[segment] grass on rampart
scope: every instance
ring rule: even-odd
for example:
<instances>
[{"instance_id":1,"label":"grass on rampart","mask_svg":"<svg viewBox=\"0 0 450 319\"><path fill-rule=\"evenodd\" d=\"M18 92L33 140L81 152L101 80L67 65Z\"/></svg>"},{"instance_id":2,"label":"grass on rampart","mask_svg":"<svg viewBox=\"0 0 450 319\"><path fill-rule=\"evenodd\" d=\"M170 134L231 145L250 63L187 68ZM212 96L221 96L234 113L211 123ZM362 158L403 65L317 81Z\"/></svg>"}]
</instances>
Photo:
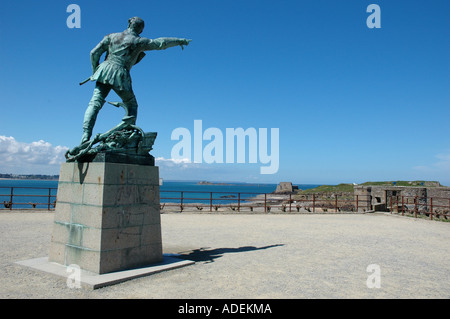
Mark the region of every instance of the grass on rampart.
<instances>
[{"instance_id":1,"label":"grass on rampart","mask_svg":"<svg viewBox=\"0 0 450 319\"><path fill-rule=\"evenodd\" d=\"M353 193L354 189L354 185L352 184L347 184L341 183L343 184L335 185L323 185L315 188L303 190L301 190L296 194L303 195L309 194L326 193L334 193L349 192Z\"/></svg>"},{"instance_id":2,"label":"grass on rampart","mask_svg":"<svg viewBox=\"0 0 450 319\"><path fill-rule=\"evenodd\" d=\"M323 193L354 193L354 184L342 183L337 185L323 185L315 188L304 190L300 190L295 194L302 195ZM377 182L367 182L357 185L370 186L368 185L381 186L399 186L422 187L433 187L440 186L440 182L420 181L381 181Z\"/></svg>"}]
</instances>

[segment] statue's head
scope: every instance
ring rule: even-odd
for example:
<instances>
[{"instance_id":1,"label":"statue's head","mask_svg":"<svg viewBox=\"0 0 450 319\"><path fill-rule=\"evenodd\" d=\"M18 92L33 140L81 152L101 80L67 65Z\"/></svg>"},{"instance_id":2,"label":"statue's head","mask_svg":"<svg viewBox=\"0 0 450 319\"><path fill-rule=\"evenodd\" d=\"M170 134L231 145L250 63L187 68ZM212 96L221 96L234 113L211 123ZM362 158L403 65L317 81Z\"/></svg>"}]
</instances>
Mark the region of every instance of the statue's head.
<instances>
[{"instance_id":1,"label":"statue's head","mask_svg":"<svg viewBox=\"0 0 450 319\"><path fill-rule=\"evenodd\" d=\"M132 30L138 34L142 33L142 32L144 28L144 22L141 18L137 17L133 17L128 20L128 28Z\"/></svg>"}]
</instances>

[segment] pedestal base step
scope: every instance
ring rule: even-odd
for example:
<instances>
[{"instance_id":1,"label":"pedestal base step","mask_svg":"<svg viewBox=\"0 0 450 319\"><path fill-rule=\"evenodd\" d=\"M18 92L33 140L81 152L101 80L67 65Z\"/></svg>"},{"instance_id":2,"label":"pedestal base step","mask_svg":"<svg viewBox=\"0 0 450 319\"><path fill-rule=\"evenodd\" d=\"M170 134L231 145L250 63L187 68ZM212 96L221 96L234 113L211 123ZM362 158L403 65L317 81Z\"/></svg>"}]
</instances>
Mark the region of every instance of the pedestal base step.
<instances>
[{"instance_id":1,"label":"pedestal base step","mask_svg":"<svg viewBox=\"0 0 450 319\"><path fill-rule=\"evenodd\" d=\"M92 289L96 289L124 282L125 281L141 277L148 276L153 274L178 268L194 264L193 261L177 258L164 254L162 262L139 268L103 274L96 274L80 269L79 270L79 274L76 274L76 269L53 262L49 262L47 257L36 258L23 261L16 262L16 264L32 268L32 269L52 274L64 278L69 286L69 282L75 288L78 284L82 287Z\"/></svg>"}]
</instances>

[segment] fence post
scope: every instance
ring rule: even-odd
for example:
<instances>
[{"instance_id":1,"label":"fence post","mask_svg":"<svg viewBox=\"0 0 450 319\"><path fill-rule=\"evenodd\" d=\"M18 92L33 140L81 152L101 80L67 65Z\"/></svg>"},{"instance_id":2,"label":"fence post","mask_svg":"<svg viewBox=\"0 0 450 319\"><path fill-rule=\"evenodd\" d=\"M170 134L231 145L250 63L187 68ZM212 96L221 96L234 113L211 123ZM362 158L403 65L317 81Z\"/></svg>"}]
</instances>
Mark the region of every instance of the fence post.
<instances>
[{"instance_id":1,"label":"fence post","mask_svg":"<svg viewBox=\"0 0 450 319\"><path fill-rule=\"evenodd\" d=\"M240 212L240 193L238 193L238 212Z\"/></svg>"},{"instance_id":2,"label":"fence post","mask_svg":"<svg viewBox=\"0 0 450 319\"><path fill-rule=\"evenodd\" d=\"M359 208L359 195L356 195L356 212L358 212Z\"/></svg>"},{"instance_id":3,"label":"fence post","mask_svg":"<svg viewBox=\"0 0 450 319\"><path fill-rule=\"evenodd\" d=\"M430 198L430 207L431 205L430 212L430 218L432 221L433 217L433 198Z\"/></svg>"},{"instance_id":4,"label":"fence post","mask_svg":"<svg viewBox=\"0 0 450 319\"><path fill-rule=\"evenodd\" d=\"M50 205L51 195L51 188L49 188L48 204L48 210L50 210L50 207L51 203Z\"/></svg>"},{"instance_id":5,"label":"fence post","mask_svg":"<svg viewBox=\"0 0 450 319\"><path fill-rule=\"evenodd\" d=\"M386 209L388 209L388 192L389 191L385 190L385 201Z\"/></svg>"},{"instance_id":6,"label":"fence post","mask_svg":"<svg viewBox=\"0 0 450 319\"><path fill-rule=\"evenodd\" d=\"M313 212L315 212L315 194L313 194Z\"/></svg>"},{"instance_id":7,"label":"fence post","mask_svg":"<svg viewBox=\"0 0 450 319\"><path fill-rule=\"evenodd\" d=\"M291 206L292 200L292 196L293 195L289 194L289 212L291 212Z\"/></svg>"},{"instance_id":8,"label":"fence post","mask_svg":"<svg viewBox=\"0 0 450 319\"><path fill-rule=\"evenodd\" d=\"M13 202L13 187L11 187L10 203L10 208L9 206L10 210L12 210Z\"/></svg>"},{"instance_id":9,"label":"fence post","mask_svg":"<svg viewBox=\"0 0 450 319\"><path fill-rule=\"evenodd\" d=\"M414 199L415 203L415 218L417 218L417 203L418 199L417 201L418 197L416 195L415 197L415 201Z\"/></svg>"},{"instance_id":10,"label":"fence post","mask_svg":"<svg viewBox=\"0 0 450 319\"><path fill-rule=\"evenodd\" d=\"M397 194L396 199L397 213L399 213L399 206L398 208L399 204L399 198Z\"/></svg>"},{"instance_id":11,"label":"fence post","mask_svg":"<svg viewBox=\"0 0 450 319\"><path fill-rule=\"evenodd\" d=\"M183 203L183 191L181 191L180 206L180 207L182 211Z\"/></svg>"},{"instance_id":12,"label":"fence post","mask_svg":"<svg viewBox=\"0 0 450 319\"><path fill-rule=\"evenodd\" d=\"M267 212L267 195L265 192L264 197L264 212Z\"/></svg>"},{"instance_id":13,"label":"fence post","mask_svg":"<svg viewBox=\"0 0 450 319\"><path fill-rule=\"evenodd\" d=\"M402 194L402 216L404 216L404 197Z\"/></svg>"},{"instance_id":14,"label":"fence post","mask_svg":"<svg viewBox=\"0 0 450 319\"><path fill-rule=\"evenodd\" d=\"M210 212L212 212L212 203L213 195L211 194L213 194L211 191L210 196Z\"/></svg>"}]
</instances>

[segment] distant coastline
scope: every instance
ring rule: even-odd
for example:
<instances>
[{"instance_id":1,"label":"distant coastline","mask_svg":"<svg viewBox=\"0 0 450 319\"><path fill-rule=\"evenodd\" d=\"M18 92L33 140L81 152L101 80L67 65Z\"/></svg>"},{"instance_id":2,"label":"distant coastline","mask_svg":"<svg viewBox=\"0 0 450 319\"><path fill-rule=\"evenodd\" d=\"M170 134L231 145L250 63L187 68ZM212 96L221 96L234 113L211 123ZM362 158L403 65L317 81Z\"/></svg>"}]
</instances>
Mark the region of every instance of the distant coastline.
<instances>
[{"instance_id":1,"label":"distant coastline","mask_svg":"<svg viewBox=\"0 0 450 319\"><path fill-rule=\"evenodd\" d=\"M59 175L51 175L31 174L22 174L24 175L18 174L6 174L0 173L0 180L48 180L50 181L59 180Z\"/></svg>"},{"instance_id":2,"label":"distant coastline","mask_svg":"<svg viewBox=\"0 0 450 319\"><path fill-rule=\"evenodd\" d=\"M241 183L223 182L215 182L205 181L201 181L196 183L198 185L205 185L212 186L216 185L225 186L256 186L261 184L251 183Z\"/></svg>"},{"instance_id":3,"label":"distant coastline","mask_svg":"<svg viewBox=\"0 0 450 319\"><path fill-rule=\"evenodd\" d=\"M205 181L201 181L196 184L198 185L221 185L230 186L234 184L229 183L213 182Z\"/></svg>"}]
</instances>

